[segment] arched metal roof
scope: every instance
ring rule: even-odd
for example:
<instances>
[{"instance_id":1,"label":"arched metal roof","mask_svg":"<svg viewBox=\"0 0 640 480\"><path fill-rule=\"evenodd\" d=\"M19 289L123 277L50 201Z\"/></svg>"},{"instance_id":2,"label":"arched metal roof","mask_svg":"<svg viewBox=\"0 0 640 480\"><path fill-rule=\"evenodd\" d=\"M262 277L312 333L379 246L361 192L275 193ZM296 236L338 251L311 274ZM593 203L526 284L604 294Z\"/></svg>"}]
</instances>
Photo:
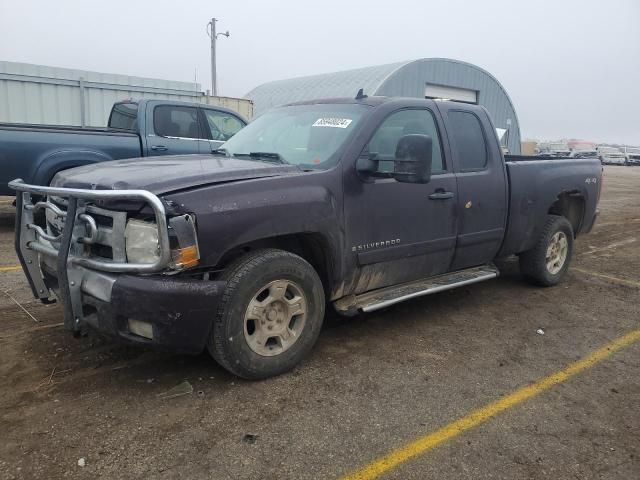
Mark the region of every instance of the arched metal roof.
<instances>
[{"instance_id":1,"label":"arched metal roof","mask_svg":"<svg viewBox=\"0 0 640 480\"><path fill-rule=\"evenodd\" d=\"M430 83L478 91L478 103L488 110L496 127L510 130L508 146L511 153L520 154L520 136L519 125L514 106L506 91L494 76L482 68L465 62L442 58L425 58L416 60L283 80L266 83L253 89L245 96L254 102L254 111L257 115L273 107L293 102L323 98L354 96L361 87L369 95L424 98L426 83Z\"/></svg>"},{"instance_id":2,"label":"arched metal roof","mask_svg":"<svg viewBox=\"0 0 640 480\"><path fill-rule=\"evenodd\" d=\"M355 95L359 89L363 88L366 94L373 95L388 77L409 62L401 62L390 64L380 65L330 73L280 80L263 84L250 91L245 97L251 99L254 103L254 113L258 108L257 114L261 113L270 108L290 103L321 98L342 97L350 97Z\"/></svg>"}]
</instances>

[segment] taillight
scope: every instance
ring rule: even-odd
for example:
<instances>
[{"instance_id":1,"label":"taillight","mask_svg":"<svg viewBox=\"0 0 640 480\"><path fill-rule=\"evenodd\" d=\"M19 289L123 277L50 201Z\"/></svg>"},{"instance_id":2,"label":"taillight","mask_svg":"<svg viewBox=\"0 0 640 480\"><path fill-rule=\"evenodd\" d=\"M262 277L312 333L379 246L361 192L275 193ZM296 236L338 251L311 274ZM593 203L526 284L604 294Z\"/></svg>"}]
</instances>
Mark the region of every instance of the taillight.
<instances>
[{"instance_id":1,"label":"taillight","mask_svg":"<svg viewBox=\"0 0 640 480\"><path fill-rule=\"evenodd\" d=\"M600 179L599 186L597 201L599 202L600 199L603 186L604 178L604 167L601 167L601 175Z\"/></svg>"}]
</instances>

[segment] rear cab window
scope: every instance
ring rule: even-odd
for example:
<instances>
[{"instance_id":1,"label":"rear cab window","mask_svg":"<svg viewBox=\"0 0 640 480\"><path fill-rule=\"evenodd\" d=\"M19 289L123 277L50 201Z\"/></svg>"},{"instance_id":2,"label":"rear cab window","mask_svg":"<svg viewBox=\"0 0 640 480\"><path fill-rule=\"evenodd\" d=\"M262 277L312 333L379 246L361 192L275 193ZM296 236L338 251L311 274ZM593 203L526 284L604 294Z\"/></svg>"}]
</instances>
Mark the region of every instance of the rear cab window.
<instances>
[{"instance_id":1,"label":"rear cab window","mask_svg":"<svg viewBox=\"0 0 640 480\"><path fill-rule=\"evenodd\" d=\"M483 129L479 118L473 113L466 111L454 110L447 113L451 127L451 135L453 142L453 148L456 154L458 161L458 167L461 172L483 170L487 168L488 158L487 146Z\"/></svg>"},{"instance_id":2,"label":"rear cab window","mask_svg":"<svg viewBox=\"0 0 640 480\"><path fill-rule=\"evenodd\" d=\"M189 107L173 105L159 105L154 108L153 119L155 133L160 136L165 137L171 137L197 139L202 138L198 122L198 111L196 107Z\"/></svg>"},{"instance_id":3,"label":"rear cab window","mask_svg":"<svg viewBox=\"0 0 640 480\"><path fill-rule=\"evenodd\" d=\"M137 132L138 130L137 116L138 112L138 103L124 102L114 104L109 118L108 127L114 129L131 131L132 132Z\"/></svg>"}]
</instances>

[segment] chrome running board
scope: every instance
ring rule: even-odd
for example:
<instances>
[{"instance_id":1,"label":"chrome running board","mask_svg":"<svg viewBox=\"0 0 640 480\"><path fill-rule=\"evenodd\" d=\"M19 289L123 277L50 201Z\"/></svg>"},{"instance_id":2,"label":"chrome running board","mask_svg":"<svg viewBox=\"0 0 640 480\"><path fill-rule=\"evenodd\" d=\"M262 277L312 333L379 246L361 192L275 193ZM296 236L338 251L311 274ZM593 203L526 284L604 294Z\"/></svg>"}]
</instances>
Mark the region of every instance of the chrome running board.
<instances>
[{"instance_id":1,"label":"chrome running board","mask_svg":"<svg viewBox=\"0 0 640 480\"><path fill-rule=\"evenodd\" d=\"M499 277L499 271L494 265L490 264L449 273L399 285L378 289L358 295L345 297L334 302L335 308L342 313L355 313L356 311L369 312L375 311L409 299L432 294L447 290Z\"/></svg>"}]
</instances>

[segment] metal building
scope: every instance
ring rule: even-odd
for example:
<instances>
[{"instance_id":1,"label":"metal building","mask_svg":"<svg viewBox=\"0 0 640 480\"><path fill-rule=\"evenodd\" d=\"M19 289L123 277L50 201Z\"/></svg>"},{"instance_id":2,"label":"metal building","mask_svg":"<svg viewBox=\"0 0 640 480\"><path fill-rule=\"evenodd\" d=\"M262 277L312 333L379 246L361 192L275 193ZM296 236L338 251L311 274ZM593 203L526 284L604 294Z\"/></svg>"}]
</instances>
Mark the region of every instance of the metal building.
<instances>
[{"instance_id":1,"label":"metal building","mask_svg":"<svg viewBox=\"0 0 640 480\"><path fill-rule=\"evenodd\" d=\"M416 60L331 73L276 81L260 85L245 96L254 102L254 113L258 115L270 108L288 103L318 98L354 96L361 87L367 95L448 99L482 105L488 110L496 128L506 130L502 141L512 154L520 154L520 130L515 109L506 91L494 76L481 68L465 62L440 58L427 58Z\"/></svg>"},{"instance_id":2,"label":"metal building","mask_svg":"<svg viewBox=\"0 0 640 480\"><path fill-rule=\"evenodd\" d=\"M224 106L233 110L248 118L253 117L253 106L249 100L224 97L211 97L202 92L200 84L115 74L103 73L13 62L0 61L0 122L88 126L105 126L113 103L124 99L135 98L176 100Z\"/></svg>"}]
</instances>

